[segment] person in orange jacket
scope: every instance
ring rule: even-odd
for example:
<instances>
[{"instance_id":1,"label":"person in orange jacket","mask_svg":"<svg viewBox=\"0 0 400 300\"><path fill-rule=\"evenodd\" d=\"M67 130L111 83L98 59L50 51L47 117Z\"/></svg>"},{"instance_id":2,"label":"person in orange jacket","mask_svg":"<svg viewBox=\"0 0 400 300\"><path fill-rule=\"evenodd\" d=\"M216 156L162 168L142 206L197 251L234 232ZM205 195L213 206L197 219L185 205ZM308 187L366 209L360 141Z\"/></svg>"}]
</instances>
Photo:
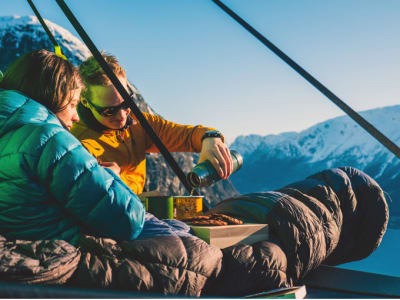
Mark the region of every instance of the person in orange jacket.
<instances>
[{"instance_id":1,"label":"person in orange jacket","mask_svg":"<svg viewBox=\"0 0 400 300\"><path fill-rule=\"evenodd\" d=\"M112 168L137 196L143 192L145 182L146 166L146 153L160 152L132 113L128 103L124 101L94 57L90 57L80 65L79 70L86 87L82 94L81 100L78 106L80 121L74 124L71 133L76 136L90 153L105 167ZM202 126L183 125L168 121L157 115L147 113L143 113L155 132L170 152L200 152L199 163L205 160L209 160L223 179L227 179L232 172L233 165L229 150L224 141L224 136L213 128ZM128 83L125 72L113 55L103 54L105 60L127 90L132 92L133 97L136 92L135 88Z\"/></svg>"}]
</instances>

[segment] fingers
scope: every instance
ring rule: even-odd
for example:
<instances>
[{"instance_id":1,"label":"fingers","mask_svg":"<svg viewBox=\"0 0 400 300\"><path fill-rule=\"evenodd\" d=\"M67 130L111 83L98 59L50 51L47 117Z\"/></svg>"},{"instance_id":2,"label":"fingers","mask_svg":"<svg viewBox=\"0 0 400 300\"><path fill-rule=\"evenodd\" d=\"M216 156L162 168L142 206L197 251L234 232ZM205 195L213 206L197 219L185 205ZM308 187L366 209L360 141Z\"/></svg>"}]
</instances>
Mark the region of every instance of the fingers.
<instances>
[{"instance_id":1,"label":"fingers","mask_svg":"<svg viewBox=\"0 0 400 300\"><path fill-rule=\"evenodd\" d=\"M233 170L233 164L229 149L228 148L225 144L222 144L219 149L220 150L219 153L221 154L220 159L220 165L223 171L222 174L224 175L220 178L226 179L230 176Z\"/></svg>"},{"instance_id":2,"label":"fingers","mask_svg":"<svg viewBox=\"0 0 400 300\"><path fill-rule=\"evenodd\" d=\"M200 163L205 160L209 160L217 172L219 176L223 179L227 179L233 171L233 163L230 152L229 148L224 144L220 138L206 138L203 142L198 163Z\"/></svg>"},{"instance_id":3,"label":"fingers","mask_svg":"<svg viewBox=\"0 0 400 300\"><path fill-rule=\"evenodd\" d=\"M99 162L100 165L104 167L110 168L111 167L119 167L117 163L115 162L101 162L103 161Z\"/></svg>"},{"instance_id":4,"label":"fingers","mask_svg":"<svg viewBox=\"0 0 400 300\"><path fill-rule=\"evenodd\" d=\"M214 155L218 168L217 170L220 177L224 179L226 177L226 173L227 165L223 157L223 149L221 149L220 145L216 144Z\"/></svg>"},{"instance_id":5,"label":"fingers","mask_svg":"<svg viewBox=\"0 0 400 300\"><path fill-rule=\"evenodd\" d=\"M115 162L105 162L99 161L99 163L102 167L107 168L111 170L116 174L119 176L120 174L120 169L119 165Z\"/></svg>"},{"instance_id":6,"label":"fingers","mask_svg":"<svg viewBox=\"0 0 400 300\"><path fill-rule=\"evenodd\" d=\"M219 177L224 178L224 170L222 166L221 167L221 163L216 157L211 161L212 163L212 164L217 172L219 176Z\"/></svg>"},{"instance_id":7,"label":"fingers","mask_svg":"<svg viewBox=\"0 0 400 300\"><path fill-rule=\"evenodd\" d=\"M225 163L225 168L224 173L225 177L222 178L226 179L232 174L233 170L233 162L231 157L230 152L228 148L225 144L221 144L223 145L221 153L222 153L222 157Z\"/></svg>"}]
</instances>

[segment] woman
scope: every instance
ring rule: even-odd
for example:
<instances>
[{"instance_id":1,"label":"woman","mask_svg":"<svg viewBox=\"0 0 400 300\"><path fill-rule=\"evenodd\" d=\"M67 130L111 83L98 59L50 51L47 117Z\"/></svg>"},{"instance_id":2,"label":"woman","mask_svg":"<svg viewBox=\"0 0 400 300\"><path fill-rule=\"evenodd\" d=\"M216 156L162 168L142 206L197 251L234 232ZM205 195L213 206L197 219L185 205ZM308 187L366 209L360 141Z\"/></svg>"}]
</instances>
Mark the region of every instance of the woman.
<instances>
[{"instance_id":1,"label":"woman","mask_svg":"<svg viewBox=\"0 0 400 300\"><path fill-rule=\"evenodd\" d=\"M0 83L0 234L11 239L38 240L47 239L63 239L76 246L80 233L123 240L134 240L140 233L143 227L145 213L143 206L138 198L119 178L112 170L113 166L104 169L69 132L73 123L79 121L76 109L82 87L81 79L76 68L67 61L46 50L38 50L25 55L12 64L5 73Z\"/></svg>"}]
</instances>

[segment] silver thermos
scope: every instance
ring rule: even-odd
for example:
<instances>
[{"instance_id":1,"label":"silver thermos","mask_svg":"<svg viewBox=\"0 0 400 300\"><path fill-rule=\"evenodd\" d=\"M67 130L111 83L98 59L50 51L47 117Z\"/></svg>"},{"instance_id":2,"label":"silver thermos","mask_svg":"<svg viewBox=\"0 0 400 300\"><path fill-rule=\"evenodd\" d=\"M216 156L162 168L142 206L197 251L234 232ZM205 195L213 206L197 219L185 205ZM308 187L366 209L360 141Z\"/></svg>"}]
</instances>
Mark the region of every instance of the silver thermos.
<instances>
[{"instance_id":1,"label":"silver thermos","mask_svg":"<svg viewBox=\"0 0 400 300\"><path fill-rule=\"evenodd\" d=\"M210 162L207 160L195 166L191 172L187 174L187 181L191 184L193 188L205 187L210 185L221 179L217 172ZM243 158L238 152L234 150L230 150L231 155L233 163L233 171L232 173L237 171L242 167L243 163Z\"/></svg>"}]
</instances>

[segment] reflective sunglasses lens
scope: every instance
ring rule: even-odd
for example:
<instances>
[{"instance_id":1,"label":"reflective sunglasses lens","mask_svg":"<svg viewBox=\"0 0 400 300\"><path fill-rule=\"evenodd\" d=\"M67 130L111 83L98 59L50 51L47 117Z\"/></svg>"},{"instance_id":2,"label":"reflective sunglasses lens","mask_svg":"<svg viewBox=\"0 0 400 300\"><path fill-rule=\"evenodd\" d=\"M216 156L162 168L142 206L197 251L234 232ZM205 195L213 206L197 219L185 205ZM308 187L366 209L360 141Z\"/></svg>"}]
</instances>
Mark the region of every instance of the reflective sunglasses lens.
<instances>
[{"instance_id":1,"label":"reflective sunglasses lens","mask_svg":"<svg viewBox=\"0 0 400 300\"><path fill-rule=\"evenodd\" d=\"M106 117L110 117L114 115L122 109L125 110L129 108L130 106L130 104L128 102L124 101L124 102L117 106L113 107L108 107L101 110L100 114Z\"/></svg>"},{"instance_id":2,"label":"reflective sunglasses lens","mask_svg":"<svg viewBox=\"0 0 400 300\"><path fill-rule=\"evenodd\" d=\"M114 115L119 109L111 108L107 108L100 113L100 114L106 117L109 117Z\"/></svg>"}]
</instances>

